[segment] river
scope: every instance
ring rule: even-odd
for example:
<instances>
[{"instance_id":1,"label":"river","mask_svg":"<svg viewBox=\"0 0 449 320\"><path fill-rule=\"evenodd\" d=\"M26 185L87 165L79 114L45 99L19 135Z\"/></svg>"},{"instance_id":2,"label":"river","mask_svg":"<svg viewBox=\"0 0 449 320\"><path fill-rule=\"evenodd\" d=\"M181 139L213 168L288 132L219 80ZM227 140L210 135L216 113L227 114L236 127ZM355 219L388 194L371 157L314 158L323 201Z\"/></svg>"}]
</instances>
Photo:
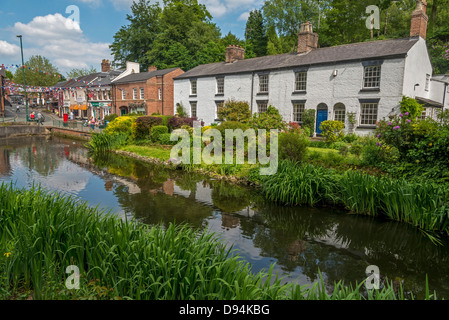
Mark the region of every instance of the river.
<instances>
[{"instance_id":1,"label":"river","mask_svg":"<svg viewBox=\"0 0 449 320\"><path fill-rule=\"evenodd\" d=\"M278 272L285 282L295 281L300 284L311 284L319 279L319 269L328 290L332 290L334 282L342 280L346 283L360 282L366 278L365 269L370 265L378 265L382 279L390 279L396 284L401 283L418 298L423 297L427 273L431 291L435 290L439 298L449 298L449 243L443 246L437 246L415 228L402 223L351 214L331 208L286 207L267 202L255 188L234 185L195 174L176 171L167 171L146 163L113 154L92 160L82 142L54 137L27 137L0 141L0 181L12 182L18 187L28 188L34 184L39 184L49 190L58 191L85 201L104 210L104 214L116 214L125 219L137 219L143 223L150 224L186 223L202 232L206 231L215 233L244 260L250 263L254 272L266 270L275 262L274 271Z\"/></svg>"}]
</instances>

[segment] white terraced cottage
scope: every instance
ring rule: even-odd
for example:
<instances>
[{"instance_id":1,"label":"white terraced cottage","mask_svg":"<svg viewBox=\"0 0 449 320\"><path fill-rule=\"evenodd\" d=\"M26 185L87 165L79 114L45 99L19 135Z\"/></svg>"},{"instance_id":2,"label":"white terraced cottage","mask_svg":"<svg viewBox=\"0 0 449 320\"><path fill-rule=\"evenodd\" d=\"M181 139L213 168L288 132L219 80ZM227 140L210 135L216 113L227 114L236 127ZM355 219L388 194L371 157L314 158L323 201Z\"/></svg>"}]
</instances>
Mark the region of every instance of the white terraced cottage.
<instances>
[{"instance_id":1,"label":"white terraced cottage","mask_svg":"<svg viewBox=\"0 0 449 320\"><path fill-rule=\"evenodd\" d=\"M425 116L435 116L435 111L449 106L447 78L440 76L432 78L432 67L425 40L427 26L426 1L418 0L416 9L412 15L410 38L365 42L318 49L318 35L314 33L310 23L302 24L298 39L298 52L248 59L244 59L244 49L238 46L229 46L226 50L226 61L198 66L174 79L174 91L175 113L177 104L181 104L193 115L204 121L206 125L217 121L217 109L225 100L232 99L248 102L252 112L264 112L269 105L276 107L286 121L302 122L302 115L305 109L316 109L316 133L320 133L319 126L322 121L330 119L344 121L348 129L348 113L354 113L357 122L355 130L356 134L366 134L374 129L377 121L398 112L403 95L415 98L425 105Z\"/></svg>"}]
</instances>

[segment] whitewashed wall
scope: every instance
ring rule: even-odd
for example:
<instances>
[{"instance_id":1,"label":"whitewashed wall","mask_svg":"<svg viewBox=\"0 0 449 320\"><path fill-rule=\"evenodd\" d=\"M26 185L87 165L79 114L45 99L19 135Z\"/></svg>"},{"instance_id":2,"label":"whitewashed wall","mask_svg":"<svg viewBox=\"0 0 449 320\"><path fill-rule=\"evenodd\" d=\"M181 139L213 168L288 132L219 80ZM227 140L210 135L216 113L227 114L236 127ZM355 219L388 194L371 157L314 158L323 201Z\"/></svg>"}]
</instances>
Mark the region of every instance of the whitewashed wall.
<instances>
[{"instance_id":1,"label":"whitewashed wall","mask_svg":"<svg viewBox=\"0 0 449 320\"><path fill-rule=\"evenodd\" d=\"M292 100L306 100L305 109L316 109L320 103L325 103L328 107L328 119L334 119L334 106L338 103L344 103L347 112L356 112L358 123L360 119L360 99L379 99L378 120L379 120L398 110L403 94L414 97L414 83L421 83L415 94L427 98L430 92L424 92L426 73L431 73L431 66L424 40L421 39L410 51L406 58L384 59L381 69L380 92L366 92L362 91L364 67L360 61L313 66L309 68L307 76L307 89L305 94L294 94L295 76L293 69L287 70L272 70L269 74L269 95L259 95L259 79L257 73L254 74L252 97L251 92L253 73L225 76L224 97L216 97L216 77L197 78L197 97L190 97L190 79L174 80L174 102L183 104L190 111L190 101L197 101L197 114L207 125L215 121L216 115L216 106L215 101L223 101L231 98L249 102L253 112L257 112L257 100L268 100L268 104L275 106L286 121L293 121L293 109ZM365 129L360 127L355 130L359 134L366 134L372 132L372 128ZM334 69L338 72L337 76L333 76Z\"/></svg>"}]
</instances>

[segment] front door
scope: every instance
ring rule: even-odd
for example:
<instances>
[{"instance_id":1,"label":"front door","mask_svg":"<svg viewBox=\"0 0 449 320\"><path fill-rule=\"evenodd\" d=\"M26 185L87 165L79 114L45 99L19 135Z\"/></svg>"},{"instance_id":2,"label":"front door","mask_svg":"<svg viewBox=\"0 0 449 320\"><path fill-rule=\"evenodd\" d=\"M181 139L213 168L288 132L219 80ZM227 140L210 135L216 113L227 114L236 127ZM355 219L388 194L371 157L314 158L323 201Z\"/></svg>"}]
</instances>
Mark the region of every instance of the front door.
<instances>
[{"instance_id":1,"label":"front door","mask_svg":"<svg viewBox=\"0 0 449 320\"><path fill-rule=\"evenodd\" d=\"M124 116L126 113L126 111L123 107L121 110L121 116Z\"/></svg>"},{"instance_id":2,"label":"front door","mask_svg":"<svg viewBox=\"0 0 449 320\"><path fill-rule=\"evenodd\" d=\"M320 129L320 123L327 120L328 112L327 110L323 109L320 110L317 110L317 115L316 128L316 132L317 134L321 134L322 132Z\"/></svg>"}]
</instances>

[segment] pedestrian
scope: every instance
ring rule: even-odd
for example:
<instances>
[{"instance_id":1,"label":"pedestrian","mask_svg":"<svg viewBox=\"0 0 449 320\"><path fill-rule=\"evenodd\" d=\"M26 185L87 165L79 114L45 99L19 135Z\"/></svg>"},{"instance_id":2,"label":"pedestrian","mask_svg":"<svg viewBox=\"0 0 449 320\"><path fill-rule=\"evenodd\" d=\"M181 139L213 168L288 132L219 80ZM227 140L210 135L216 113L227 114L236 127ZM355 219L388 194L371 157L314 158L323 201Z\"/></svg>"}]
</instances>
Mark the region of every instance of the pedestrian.
<instances>
[{"instance_id":1,"label":"pedestrian","mask_svg":"<svg viewBox=\"0 0 449 320\"><path fill-rule=\"evenodd\" d=\"M18 104L16 107L16 113L19 113L20 111L20 107Z\"/></svg>"},{"instance_id":2,"label":"pedestrian","mask_svg":"<svg viewBox=\"0 0 449 320\"><path fill-rule=\"evenodd\" d=\"M91 129L94 130L95 128L95 119L92 115L91 119L90 124L91 122Z\"/></svg>"},{"instance_id":3,"label":"pedestrian","mask_svg":"<svg viewBox=\"0 0 449 320\"><path fill-rule=\"evenodd\" d=\"M35 114L33 111L30 115L30 118L33 122L35 119Z\"/></svg>"},{"instance_id":4,"label":"pedestrian","mask_svg":"<svg viewBox=\"0 0 449 320\"><path fill-rule=\"evenodd\" d=\"M73 120L74 115L72 110L70 113L70 119Z\"/></svg>"},{"instance_id":5,"label":"pedestrian","mask_svg":"<svg viewBox=\"0 0 449 320\"><path fill-rule=\"evenodd\" d=\"M39 112L37 115L37 119L38 125L42 125L43 123L43 115Z\"/></svg>"}]
</instances>

